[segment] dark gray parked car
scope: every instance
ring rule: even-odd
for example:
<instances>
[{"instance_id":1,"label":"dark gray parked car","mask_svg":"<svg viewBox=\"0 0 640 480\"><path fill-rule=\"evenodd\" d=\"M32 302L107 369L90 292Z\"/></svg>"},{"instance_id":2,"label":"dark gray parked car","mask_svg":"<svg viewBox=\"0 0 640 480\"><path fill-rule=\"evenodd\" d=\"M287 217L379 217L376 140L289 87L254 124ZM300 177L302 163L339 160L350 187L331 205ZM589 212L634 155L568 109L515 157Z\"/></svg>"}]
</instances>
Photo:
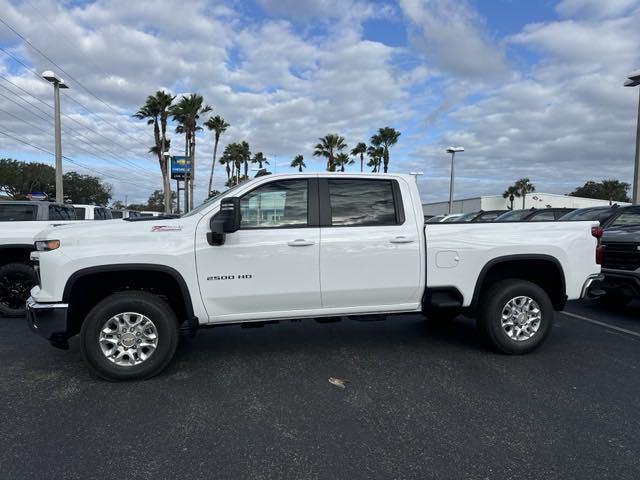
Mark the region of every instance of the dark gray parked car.
<instances>
[{"instance_id":1,"label":"dark gray parked car","mask_svg":"<svg viewBox=\"0 0 640 480\"><path fill-rule=\"evenodd\" d=\"M593 287L606 293L601 297L601 301L614 305L625 305L634 298L640 297L640 205L630 207L619 207L615 216L607 221L602 239L603 250L602 269L604 280Z\"/></svg>"}]
</instances>

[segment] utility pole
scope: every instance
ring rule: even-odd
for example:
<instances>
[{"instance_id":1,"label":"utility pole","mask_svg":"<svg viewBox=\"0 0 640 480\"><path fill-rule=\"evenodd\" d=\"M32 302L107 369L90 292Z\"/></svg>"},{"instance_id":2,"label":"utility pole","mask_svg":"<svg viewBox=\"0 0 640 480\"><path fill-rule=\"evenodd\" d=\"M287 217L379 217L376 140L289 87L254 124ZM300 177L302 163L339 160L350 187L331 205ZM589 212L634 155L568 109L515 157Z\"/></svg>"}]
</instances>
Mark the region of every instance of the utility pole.
<instances>
[{"instance_id":1,"label":"utility pole","mask_svg":"<svg viewBox=\"0 0 640 480\"><path fill-rule=\"evenodd\" d=\"M44 71L42 77L54 86L54 113L55 125L54 129L55 133L55 173L56 195L56 203L64 203L63 184L62 159L61 134L61 123L60 100L60 89L64 89L68 88L63 79L56 76L54 72L50 71Z\"/></svg>"},{"instance_id":2,"label":"utility pole","mask_svg":"<svg viewBox=\"0 0 640 480\"><path fill-rule=\"evenodd\" d=\"M636 129L635 162L634 160L634 176L632 194L632 202L635 206L640 203L640 94L639 92L638 115ZM640 70L637 70L629 75L624 84L625 87L636 87L640 86Z\"/></svg>"},{"instance_id":3,"label":"utility pole","mask_svg":"<svg viewBox=\"0 0 640 480\"><path fill-rule=\"evenodd\" d=\"M464 151L464 147L448 147L445 152L451 153L451 167L450 186L449 199L448 214L451 214L453 211L453 197L454 191L455 169L455 153Z\"/></svg>"}]
</instances>

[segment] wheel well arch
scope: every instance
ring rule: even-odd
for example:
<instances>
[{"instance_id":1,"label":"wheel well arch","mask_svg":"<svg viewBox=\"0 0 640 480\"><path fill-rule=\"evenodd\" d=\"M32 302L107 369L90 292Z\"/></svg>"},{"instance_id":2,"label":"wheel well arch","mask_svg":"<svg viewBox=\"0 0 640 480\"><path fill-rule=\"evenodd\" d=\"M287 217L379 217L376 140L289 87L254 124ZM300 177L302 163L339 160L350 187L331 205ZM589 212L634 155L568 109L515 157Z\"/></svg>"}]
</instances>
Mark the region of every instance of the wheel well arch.
<instances>
[{"instance_id":1,"label":"wheel well arch","mask_svg":"<svg viewBox=\"0 0 640 480\"><path fill-rule=\"evenodd\" d=\"M149 264L118 264L85 268L76 272L68 279L63 292L63 302L68 303L67 320L68 331L72 334L78 333L87 314L98 302L115 292L131 290L142 290L161 296L166 300L174 311L180 323L194 319L193 307L189 290L183 277L179 272L169 266Z\"/></svg>"},{"instance_id":2,"label":"wheel well arch","mask_svg":"<svg viewBox=\"0 0 640 480\"><path fill-rule=\"evenodd\" d=\"M563 268L558 259L552 256L542 254L536 255L528 254L498 257L488 262L481 271L477 280L470 309L476 311L483 292L498 281L511 278L530 281L540 286L548 294L555 309L559 310L563 309L567 299L565 277Z\"/></svg>"},{"instance_id":3,"label":"wheel well arch","mask_svg":"<svg viewBox=\"0 0 640 480\"><path fill-rule=\"evenodd\" d=\"M30 244L11 244L0 246L0 266L10 263L16 262L25 263L30 263L30 253L35 250L34 245Z\"/></svg>"}]
</instances>

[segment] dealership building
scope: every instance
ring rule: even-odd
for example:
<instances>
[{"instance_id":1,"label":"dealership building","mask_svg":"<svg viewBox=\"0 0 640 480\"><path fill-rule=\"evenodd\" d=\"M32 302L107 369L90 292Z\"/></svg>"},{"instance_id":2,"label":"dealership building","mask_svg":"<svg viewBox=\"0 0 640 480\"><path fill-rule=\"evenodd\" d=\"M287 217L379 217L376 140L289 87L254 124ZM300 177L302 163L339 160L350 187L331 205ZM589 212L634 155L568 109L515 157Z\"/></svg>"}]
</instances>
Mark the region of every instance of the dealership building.
<instances>
[{"instance_id":1,"label":"dealership building","mask_svg":"<svg viewBox=\"0 0 640 480\"><path fill-rule=\"evenodd\" d=\"M553 207L582 208L596 206L603 206L610 205L608 201L604 200L571 196L566 195L542 193L535 192L526 195L524 208L546 208ZM453 205L452 213L465 213L482 210L486 211L491 210L508 210L510 205L510 200L502 197L502 195L490 195L454 200ZM449 204L447 200L443 202L423 203L424 215L438 215L448 213ZM523 209L523 199L516 197L513 203L515 209ZM628 203L620 202L616 202L620 205L629 205Z\"/></svg>"}]
</instances>

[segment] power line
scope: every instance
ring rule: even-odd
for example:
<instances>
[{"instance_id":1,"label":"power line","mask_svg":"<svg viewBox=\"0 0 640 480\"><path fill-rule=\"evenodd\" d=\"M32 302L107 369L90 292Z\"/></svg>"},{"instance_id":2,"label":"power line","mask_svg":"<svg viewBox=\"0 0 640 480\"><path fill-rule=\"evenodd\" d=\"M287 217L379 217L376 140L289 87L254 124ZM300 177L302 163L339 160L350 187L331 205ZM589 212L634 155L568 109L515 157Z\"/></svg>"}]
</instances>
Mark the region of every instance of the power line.
<instances>
[{"instance_id":1,"label":"power line","mask_svg":"<svg viewBox=\"0 0 640 480\"><path fill-rule=\"evenodd\" d=\"M42 117L14 100L8 97L0 92L0 96L13 103L24 110L41 119L45 121L47 121L47 119Z\"/></svg>"},{"instance_id":2,"label":"power line","mask_svg":"<svg viewBox=\"0 0 640 480\"><path fill-rule=\"evenodd\" d=\"M105 123L121 133L125 135L137 143L141 141L132 136L127 132L105 119L99 114L93 111L83 104L75 99L69 94L63 91L63 95L78 105L89 113L94 115ZM46 82L38 73L20 59L8 51L4 48L0 46L0 50L15 61L41 81ZM128 150L132 151L134 150L124 147ZM49 61L56 64L50 60Z\"/></svg>"},{"instance_id":3,"label":"power line","mask_svg":"<svg viewBox=\"0 0 640 480\"><path fill-rule=\"evenodd\" d=\"M129 160L120 157L112 151L103 146L93 144L91 139L74 129L68 127L63 127L64 131L69 130L86 140L79 140L86 144L91 148L95 148L112 157L117 161L130 168L132 167L145 173L156 173L151 170L140 166ZM0 95L33 115L45 121L53 120L54 118L50 113L43 110L37 106L30 103L3 85L0 85L0 87L4 88L12 94L25 102L29 106L34 108L48 116L49 120L38 115L12 99L0 93ZM100 157L94 153L89 153L99 159ZM76 121L71 117L65 115L68 119ZM33 96L29 92L25 91L28 95ZM107 140L110 141L107 137L101 136ZM30 123L23 119L21 119L27 123ZM90 128L79 124L85 128ZM38 126L37 128L42 128Z\"/></svg>"},{"instance_id":4,"label":"power line","mask_svg":"<svg viewBox=\"0 0 640 480\"><path fill-rule=\"evenodd\" d=\"M117 111L111 106L100 98L76 79L37 47L34 45L26 38L17 31L3 19L0 16L0 22L3 24L26 43L30 47L44 58L46 59L58 69L70 78L88 93L99 101L116 114L120 115L120 112Z\"/></svg>"},{"instance_id":5,"label":"power line","mask_svg":"<svg viewBox=\"0 0 640 480\"><path fill-rule=\"evenodd\" d=\"M139 187L140 185L138 184L104 172L99 172L67 156L62 157L67 160L71 163L81 167L96 174L100 176L104 176L112 178L118 180L119 182L126 183ZM54 156L54 153L47 150L32 143L13 135L6 132L0 131L0 134L23 144L31 147L49 155Z\"/></svg>"}]
</instances>

